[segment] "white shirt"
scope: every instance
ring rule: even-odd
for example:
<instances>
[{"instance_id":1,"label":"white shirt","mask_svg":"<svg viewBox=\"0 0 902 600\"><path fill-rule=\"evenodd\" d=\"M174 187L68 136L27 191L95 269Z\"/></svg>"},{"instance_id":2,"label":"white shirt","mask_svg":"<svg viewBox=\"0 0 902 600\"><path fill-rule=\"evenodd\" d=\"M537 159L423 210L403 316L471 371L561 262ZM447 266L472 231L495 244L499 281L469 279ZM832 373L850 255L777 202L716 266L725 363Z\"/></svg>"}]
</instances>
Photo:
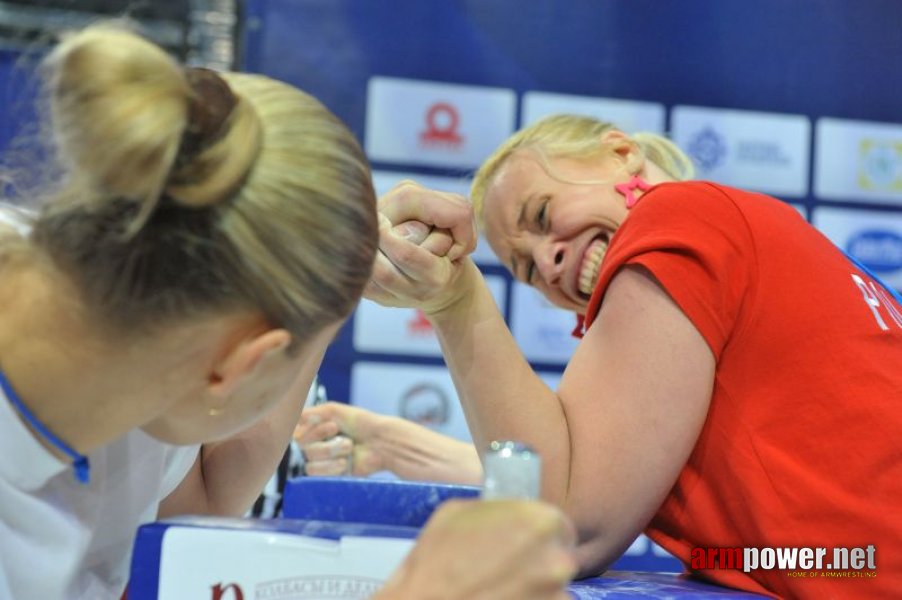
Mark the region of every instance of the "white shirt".
<instances>
[{"instance_id":1,"label":"white shirt","mask_svg":"<svg viewBox=\"0 0 902 600\"><path fill-rule=\"evenodd\" d=\"M178 447L162 443L136 429L90 455L90 483L85 485L76 481L71 465L59 461L34 438L4 394L0 390L0 598L29 600L80 599L119 599L127 581L132 547L137 527L156 518L159 503L181 482L197 456L198 446Z\"/></svg>"},{"instance_id":2,"label":"white shirt","mask_svg":"<svg viewBox=\"0 0 902 600\"><path fill-rule=\"evenodd\" d=\"M137 527L156 518L159 503L181 482L197 456L198 446L178 447L162 443L136 429L90 455L90 484L76 482L72 466L55 458L33 435L0 389L0 600L119 599L126 585L133 543ZM4 208L0 205L0 223L20 225Z\"/></svg>"}]
</instances>

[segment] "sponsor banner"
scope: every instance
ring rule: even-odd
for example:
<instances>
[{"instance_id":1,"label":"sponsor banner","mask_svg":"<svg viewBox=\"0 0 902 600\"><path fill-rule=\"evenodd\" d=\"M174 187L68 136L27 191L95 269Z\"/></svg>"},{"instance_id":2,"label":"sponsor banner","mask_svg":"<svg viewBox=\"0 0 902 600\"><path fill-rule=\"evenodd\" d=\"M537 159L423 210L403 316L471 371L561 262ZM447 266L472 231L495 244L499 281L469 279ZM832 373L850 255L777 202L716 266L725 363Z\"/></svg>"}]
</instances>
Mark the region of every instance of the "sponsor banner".
<instances>
[{"instance_id":1,"label":"sponsor banner","mask_svg":"<svg viewBox=\"0 0 902 600\"><path fill-rule=\"evenodd\" d=\"M469 195L470 177L446 177L398 171L373 170L372 177L377 196L382 196L389 191L399 183L405 180L412 180L427 188L443 192L455 193L465 197Z\"/></svg>"},{"instance_id":2,"label":"sponsor banner","mask_svg":"<svg viewBox=\"0 0 902 600\"><path fill-rule=\"evenodd\" d=\"M474 169L513 132L516 112L516 94L508 89L380 77L369 79L365 136L366 153L372 161L468 169Z\"/></svg>"},{"instance_id":3,"label":"sponsor banner","mask_svg":"<svg viewBox=\"0 0 902 600\"><path fill-rule=\"evenodd\" d=\"M902 212L893 212L869 211L818 206L813 211L813 224L839 247L863 263L887 284L894 287L898 290L902 290Z\"/></svg>"},{"instance_id":4,"label":"sponsor banner","mask_svg":"<svg viewBox=\"0 0 902 600\"><path fill-rule=\"evenodd\" d=\"M586 115L610 122L627 133L647 132L663 134L665 130L665 107L661 104L649 102L561 94L545 92L530 91L524 94L521 121L521 126L526 126L548 115L562 113Z\"/></svg>"},{"instance_id":5,"label":"sponsor banner","mask_svg":"<svg viewBox=\"0 0 902 600\"><path fill-rule=\"evenodd\" d=\"M358 362L352 366L350 403L381 414L402 417L449 436L468 442L472 441L449 371L445 367L392 363ZM552 389L556 388L560 378L560 373L540 372L538 374Z\"/></svg>"},{"instance_id":6,"label":"sponsor banner","mask_svg":"<svg viewBox=\"0 0 902 600\"><path fill-rule=\"evenodd\" d=\"M816 122L814 187L815 195L821 198L834 200L897 203L902 202L902 124L891 124L822 118Z\"/></svg>"},{"instance_id":7,"label":"sponsor banner","mask_svg":"<svg viewBox=\"0 0 902 600\"><path fill-rule=\"evenodd\" d=\"M428 188L444 192L449 192L469 197L469 190L471 181L469 177L444 177L392 171L373 171L373 182L378 197L382 196L403 180L412 180ZM475 251L470 255L477 264L486 265L502 265L492 251L484 237L480 234Z\"/></svg>"},{"instance_id":8,"label":"sponsor banner","mask_svg":"<svg viewBox=\"0 0 902 600\"><path fill-rule=\"evenodd\" d=\"M536 290L530 286L514 281L511 298L511 332L528 361L566 364L578 344L578 340L571 335L576 323L574 313L556 307L549 302Z\"/></svg>"},{"instance_id":9,"label":"sponsor banner","mask_svg":"<svg viewBox=\"0 0 902 600\"><path fill-rule=\"evenodd\" d=\"M809 156L811 126L808 117L799 115L755 112L687 106L675 106L671 113L671 138L690 155L696 165L698 178L786 197L805 197L808 193Z\"/></svg>"},{"instance_id":10,"label":"sponsor banner","mask_svg":"<svg viewBox=\"0 0 902 600\"><path fill-rule=\"evenodd\" d=\"M402 561L413 545L413 540L346 536L338 541L268 530L237 530L169 527L166 531L161 548L158 598L192 598L208 600L229 600L317 598L364 599L372 596Z\"/></svg>"},{"instance_id":11,"label":"sponsor banner","mask_svg":"<svg viewBox=\"0 0 902 600\"><path fill-rule=\"evenodd\" d=\"M364 299L355 311L353 338L354 348L359 352L389 353L394 354L442 357L441 350L435 331L422 312L417 309L383 307L374 302ZM490 291L501 311L504 315L506 281L502 276L488 275L485 279Z\"/></svg>"},{"instance_id":12,"label":"sponsor banner","mask_svg":"<svg viewBox=\"0 0 902 600\"><path fill-rule=\"evenodd\" d=\"M402 417L449 436L465 441L471 441L469 431L449 372L445 367L404 364L393 364L366 362L358 362L353 365L351 372L351 404L382 414Z\"/></svg>"}]
</instances>

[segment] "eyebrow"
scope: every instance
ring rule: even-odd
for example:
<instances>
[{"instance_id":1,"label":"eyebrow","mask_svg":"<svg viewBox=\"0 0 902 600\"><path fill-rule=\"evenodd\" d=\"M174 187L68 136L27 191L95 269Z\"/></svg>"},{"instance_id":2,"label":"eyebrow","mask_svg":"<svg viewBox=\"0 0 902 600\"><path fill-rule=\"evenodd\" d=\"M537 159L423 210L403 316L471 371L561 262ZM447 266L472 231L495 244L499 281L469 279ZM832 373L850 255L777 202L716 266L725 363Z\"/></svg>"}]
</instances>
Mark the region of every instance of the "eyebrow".
<instances>
[{"instance_id":1,"label":"eyebrow","mask_svg":"<svg viewBox=\"0 0 902 600\"><path fill-rule=\"evenodd\" d=\"M522 230L527 228L527 220L526 211L527 207L534 195L529 195L521 205L518 213L517 224L518 230ZM518 277L517 270L518 264L515 253L512 253L510 258L511 266L511 270L516 280Z\"/></svg>"}]
</instances>

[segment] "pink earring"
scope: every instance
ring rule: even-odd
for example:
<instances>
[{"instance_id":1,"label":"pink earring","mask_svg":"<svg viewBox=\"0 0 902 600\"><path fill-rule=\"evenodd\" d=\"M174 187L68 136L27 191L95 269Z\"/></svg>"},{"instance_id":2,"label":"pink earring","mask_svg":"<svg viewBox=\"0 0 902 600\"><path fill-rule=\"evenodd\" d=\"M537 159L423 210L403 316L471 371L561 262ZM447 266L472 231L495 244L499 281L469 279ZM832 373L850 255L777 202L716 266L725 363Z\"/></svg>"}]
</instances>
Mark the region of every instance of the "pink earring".
<instances>
[{"instance_id":1,"label":"pink earring","mask_svg":"<svg viewBox=\"0 0 902 600\"><path fill-rule=\"evenodd\" d=\"M652 186L638 175L634 175L626 182L614 185L615 190L625 197L626 201L626 208L631 209L638 201L633 191L638 188L642 192L648 191Z\"/></svg>"}]
</instances>

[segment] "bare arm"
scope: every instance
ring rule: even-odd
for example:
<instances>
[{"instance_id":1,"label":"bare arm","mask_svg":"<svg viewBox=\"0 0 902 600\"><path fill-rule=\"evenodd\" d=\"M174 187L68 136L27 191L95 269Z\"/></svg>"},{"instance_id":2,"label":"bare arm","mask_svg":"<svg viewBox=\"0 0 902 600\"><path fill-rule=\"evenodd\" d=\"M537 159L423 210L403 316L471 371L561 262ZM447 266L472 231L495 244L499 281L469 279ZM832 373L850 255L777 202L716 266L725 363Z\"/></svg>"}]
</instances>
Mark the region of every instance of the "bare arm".
<instances>
[{"instance_id":1,"label":"bare arm","mask_svg":"<svg viewBox=\"0 0 902 600\"><path fill-rule=\"evenodd\" d=\"M305 471L311 475L337 475L345 472L348 458L352 456L353 475L364 476L379 471L390 471L403 479L477 485L481 483L482 471L478 455L473 445L444 435L402 418L377 414L360 408L332 401L305 411L295 437L303 450L306 461ZM340 433L345 437L333 437Z\"/></svg>"},{"instance_id":2,"label":"bare arm","mask_svg":"<svg viewBox=\"0 0 902 600\"><path fill-rule=\"evenodd\" d=\"M705 418L713 384L714 358L702 336L653 278L640 268L626 268L611 281L601 313L566 369L557 394L537 377L520 353L486 290L480 289L463 305L432 316L476 441L484 446L491 439L517 439L535 446L543 458L543 497L563 507L577 526L582 573L596 572L617 558L648 523L674 483L693 448Z\"/></svg>"},{"instance_id":3,"label":"bare arm","mask_svg":"<svg viewBox=\"0 0 902 600\"><path fill-rule=\"evenodd\" d=\"M615 276L608 289L601 312L574 355L560 384L559 394L567 419L572 453L568 463L569 477L564 506L576 523L580 539L579 558L583 573L597 571L616 559L649 522L672 487L696 443L707 414L713 386L715 363L713 354L697 329L648 272L638 267L627 267Z\"/></svg>"}]
</instances>

